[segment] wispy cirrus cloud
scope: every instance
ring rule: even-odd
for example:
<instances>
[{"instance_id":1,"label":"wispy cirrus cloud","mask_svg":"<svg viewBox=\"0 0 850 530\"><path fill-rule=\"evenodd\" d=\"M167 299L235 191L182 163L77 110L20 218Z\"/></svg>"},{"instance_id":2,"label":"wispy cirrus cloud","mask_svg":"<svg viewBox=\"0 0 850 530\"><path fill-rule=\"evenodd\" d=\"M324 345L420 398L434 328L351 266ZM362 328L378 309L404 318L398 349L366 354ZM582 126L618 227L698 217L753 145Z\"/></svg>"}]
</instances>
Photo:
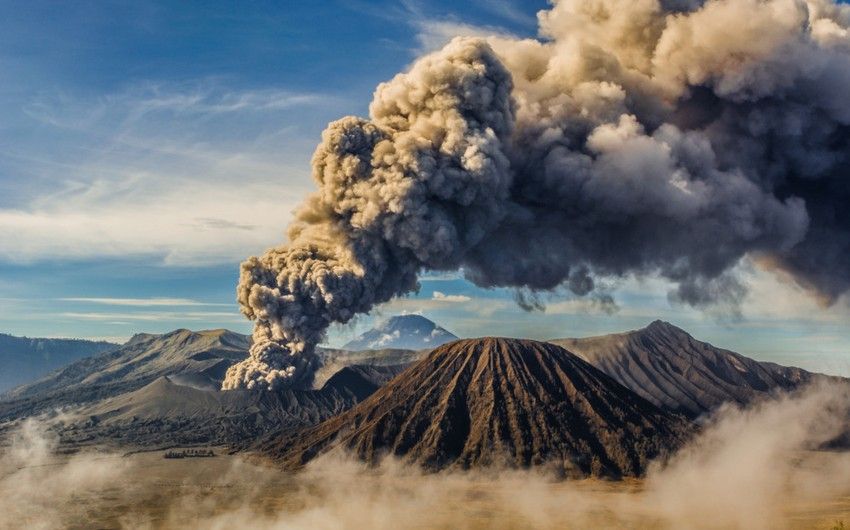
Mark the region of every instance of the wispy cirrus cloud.
<instances>
[{"instance_id":1,"label":"wispy cirrus cloud","mask_svg":"<svg viewBox=\"0 0 850 530\"><path fill-rule=\"evenodd\" d=\"M222 307L231 306L231 304L205 302L183 298L108 298L86 297L65 297L57 300L65 302L74 302L113 306L138 307L186 307L217 306Z\"/></svg>"},{"instance_id":2,"label":"wispy cirrus cloud","mask_svg":"<svg viewBox=\"0 0 850 530\"><path fill-rule=\"evenodd\" d=\"M207 78L180 83L148 81L137 84L117 92L92 97L70 96L63 92L43 92L35 95L23 108L24 112L37 121L59 127L90 132L98 125L118 119L126 126L140 123L145 117L159 113L170 113L176 115L203 115L212 116L231 113L256 113L285 110L297 106L327 104L332 96L315 93L304 93L275 88L264 88L250 89L229 87L225 79ZM180 127L190 125L184 122L175 124Z\"/></svg>"},{"instance_id":3,"label":"wispy cirrus cloud","mask_svg":"<svg viewBox=\"0 0 850 530\"><path fill-rule=\"evenodd\" d=\"M537 20L535 16L522 9L517 3L511 0L474 0L474 3L489 12L503 19L519 24L536 28Z\"/></svg>"},{"instance_id":4,"label":"wispy cirrus cloud","mask_svg":"<svg viewBox=\"0 0 850 530\"><path fill-rule=\"evenodd\" d=\"M136 257L171 265L197 265L234 262L277 242L294 206L313 188L309 180L309 157L324 123L323 114L337 114L335 98L320 94L267 89L234 89L216 78L186 83L149 83L95 98L57 93L39 93L25 108L27 116L41 125L50 144L19 142L0 147L0 173L12 175L3 182L9 193L0 203L0 260L19 264L50 259L82 259L102 257Z\"/></svg>"},{"instance_id":5,"label":"wispy cirrus cloud","mask_svg":"<svg viewBox=\"0 0 850 530\"><path fill-rule=\"evenodd\" d=\"M490 23L472 23L451 13L435 13L426 3L415 0L403 0L390 6L382 6L378 7L371 3L358 0L346 0L350 8L393 23L410 27L414 32L414 38L418 45L410 50L413 55L420 55L440 48L453 38L459 36L487 37L492 36L511 37L515 35L509 29ZM485 12L495 15L499 19L530 27L536 31L536 19L532 16L523 14L522 10L507 0L496 0L492 2L475 0L477 5Z\"/></svg>"},{"instance_id":6,"label":"wispy cirrus cloud","mask_svg":"<svg viewBox=\"0 0 850 530\"><path fill-rule=\"evenodd\" d=\"M515 36L508 30L497 26L482 26L465 23L449 19L418 19L414 24L416 31L416 38L420 45L420 52L432 51L440 48L452 39L459 36L476 37L511 37Z\"/></svg>"},{"instance_id":7,"label":"wispy cirrus cloud","mask_svg":"<svg viewBox=\"0 0 850 530\"><path fill-rule=\"evenodd\" d=\"M114 322L118 324L135 321L156 322L180 322L184 321L205 322L240 322L244 321L237 312L190 311L185 312L167 311L143 311L141 312L62 312L57 314L58 317L76 320L88 320Z\"/></svg>"}]
</instances>

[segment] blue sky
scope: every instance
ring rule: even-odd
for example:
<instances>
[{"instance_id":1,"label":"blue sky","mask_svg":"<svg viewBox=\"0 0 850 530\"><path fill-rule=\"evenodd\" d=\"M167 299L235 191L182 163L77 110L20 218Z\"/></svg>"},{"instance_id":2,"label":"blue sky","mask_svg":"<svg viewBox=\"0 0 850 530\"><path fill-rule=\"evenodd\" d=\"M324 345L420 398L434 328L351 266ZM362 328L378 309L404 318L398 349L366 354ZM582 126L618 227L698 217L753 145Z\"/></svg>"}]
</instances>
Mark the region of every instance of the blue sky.
<instances>
[{"instance_id":1,"label":"blue sky","mask_svg":"<svg viewBox=\"0 0 850 530\"><path fill-rule=\"evenodd\" d=\"M545 1L495 0L447 2L337 0L318 2L0 2L0 230L0 331L24 335L126 338L136 332L164 332L178 327L250 329L232 300L240 259L279 242L293 207L310 191L309 158L325 124L345 114L365 114L374 87L453 34L486 31L535 36L535 12L545 7ZM456 275L424 277L420 294L390 303L351 325L333 329L328 341L338 344L378 318L400 312L422 312L461 336L493 334L546 338L603 333L641 327L657 317L679 324L698 337L751 355L841 373L850 373L850 335L846 302L829 309L819 308L798 289L742 265L753 286L739 319L669 305L666 284L656 279L627 279L609 285L620 309L610 316L589 302L555 294L548 296L546 312L525 313L517 307L509 290L479 290Z\"/></svg>"}]
</instances>

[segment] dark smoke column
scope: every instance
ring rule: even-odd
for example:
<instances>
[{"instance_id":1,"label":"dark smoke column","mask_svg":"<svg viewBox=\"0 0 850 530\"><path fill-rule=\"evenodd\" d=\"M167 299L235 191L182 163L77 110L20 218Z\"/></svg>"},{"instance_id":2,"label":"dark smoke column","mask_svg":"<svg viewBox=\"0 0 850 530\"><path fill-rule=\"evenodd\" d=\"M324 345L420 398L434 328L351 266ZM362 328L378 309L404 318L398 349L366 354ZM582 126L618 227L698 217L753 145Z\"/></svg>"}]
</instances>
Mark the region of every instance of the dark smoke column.
<instances>
[{"instance_id":1,"label":"dark smoke column","mask_svg":"<svg viewBox=\"0 0 850 530\"><path fill-rule=\"evenodd\" d=\"M288 231L289 243L243 262L237 293L242 312L254 322L253 342L248 359L229 368L222 388L275 388L298 380L305 354L312 351L332 321L342 323L382 302L417 288L417 274L425 267L433 269L457 268L466 250L475 244L499 222L511 182L508 159L502 148L511 133L513 110L511 77L487 44L480 40L458 39L436 54L421 59L407 72L378 87L370 109L371 121L350 117L329 124L313 157L313 175L320 189L301 207Z\"/></svg>"},{"instance_id":2,"label":"dark smoke column","mask_svg":"<svg viewBox=\"0 0 850 530\"><path fill-rule=\"evenodd\" d=\"M675 303L735 309L747 290L734 271L743 261L781 272L830 305L850 291L850 27L850 6L830 0L554 0L551 10L539 13L541 39L457 39L376 89L368 120L349 117L329 125L313 158L313 173L320 190L303 204L289 230L289 243L243 263L237 296L244 314L256 323L250 358L229 370L223 388L271 388L295 382L327 327L416 288L419 271L463 269L467 278L481 287L513 287L539 291L562 287L578 296L597 295L595 278L663 277L674 286L669 296Z\"/></svg>"}]
</instances>

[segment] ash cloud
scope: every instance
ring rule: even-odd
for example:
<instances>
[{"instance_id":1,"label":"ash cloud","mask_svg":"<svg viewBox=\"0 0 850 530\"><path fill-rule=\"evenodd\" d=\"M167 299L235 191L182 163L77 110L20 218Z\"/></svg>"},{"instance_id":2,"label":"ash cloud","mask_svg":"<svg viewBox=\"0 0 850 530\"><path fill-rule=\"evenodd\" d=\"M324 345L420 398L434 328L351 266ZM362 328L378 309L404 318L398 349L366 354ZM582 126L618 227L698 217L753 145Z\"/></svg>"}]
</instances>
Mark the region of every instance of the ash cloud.
<instances>
[{"instance_id":1,"label":"ash cloud","mask_svg":"<svg viewBox=\"0 0 850 530\"><path fill-rule=\"evenodd\" d=\"M827 0L745 0L669 1L560 0L539 15L541 39L458 38L377 88L368 119L348 117L329 125L313 158L313 175L320 189L298 211L286 244L243 263L237 295L244 314L256 323L250 359L231 368L223 388L274 388L299 381L300 366L331 323L343 323L380 303L417 289L417 275L425 270L464 270L465 277L482 287L504 286L534 293L563 287L582 297L594 292L597 279L658 274L677 285L670 300L698 306L736 303L746 291L731 269L747 256L791 277L829 305L850 288L850 176L847 163L850 109L850 7Z\"/></svg>"}]
</instances>

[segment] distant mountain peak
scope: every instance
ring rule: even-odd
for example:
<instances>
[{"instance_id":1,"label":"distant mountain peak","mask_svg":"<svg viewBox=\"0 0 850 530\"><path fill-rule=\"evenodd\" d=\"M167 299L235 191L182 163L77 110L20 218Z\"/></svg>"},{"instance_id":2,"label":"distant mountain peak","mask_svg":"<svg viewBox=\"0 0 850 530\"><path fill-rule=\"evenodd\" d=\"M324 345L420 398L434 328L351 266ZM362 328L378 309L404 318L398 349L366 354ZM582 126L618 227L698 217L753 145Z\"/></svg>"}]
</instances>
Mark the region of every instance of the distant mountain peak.
<instances>
[{"instance_id":1,"label":"distant mountain peak","mask_svg":"<svg viewBox=\"0 0 850 530\"><path fill-rule=\"evenodd\" d=\"M377 325L344 345L342 349L355 351L381 349L407 349L416 350L433 348L457 339L455 335L423 316L415 314L408 314L394 316L381 322Z\"/></svg>"},{"instance_id":2,"label":"distant mountain peak","mask_svg":"<svg viewBox=\"0 0 850 530\"><path fill-rule=\"evenodd\" d=\"M650 328L663 328L670 327L673 325L668 322L664 321L660 319L656 319L648 325L645 327Z\"/></svg>"},{"instance_id":3,"label":"distant mountain peak","mask_svg":"<svg viewBox=\"0 0 850 530\"><path fill-rule=\"evenodd\" d=\"M686 333L684 330L668 322L658 319L645 326L644 330L652 331L673 332L682 333Z\"/></svg>"},{"instance_id":4,"label":"distant mountain peak","mask_svg":"<svg viewBox=\"0 0 850 530\"><path fill-rule=\"evenodd\" d=\"M124 345L129 345L136 344L148 341L158 337L158 335L149 333L145 333L137 333L131 336L129 340Z\"/></svg>"}]
</instances>

